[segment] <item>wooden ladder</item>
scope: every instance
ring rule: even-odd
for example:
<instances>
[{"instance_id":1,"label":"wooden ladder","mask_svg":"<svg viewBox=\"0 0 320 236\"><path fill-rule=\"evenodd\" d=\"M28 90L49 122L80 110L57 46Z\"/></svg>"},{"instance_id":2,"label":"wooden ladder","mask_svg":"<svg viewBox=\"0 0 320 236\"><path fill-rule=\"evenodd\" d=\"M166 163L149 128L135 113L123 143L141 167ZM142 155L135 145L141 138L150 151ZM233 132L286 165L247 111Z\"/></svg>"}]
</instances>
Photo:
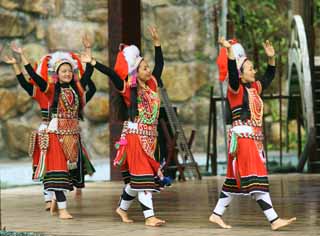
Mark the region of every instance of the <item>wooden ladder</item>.
<instances>
[{"instance_id":1,"label":"wooden ladder","mask_svg":"<svg viewBox=\"0 0 320 236\"><path fill-rule=\"evenodd\" d=\"M179 166L178 171L181 166L185 170L189 170L193 177L197 178L197 179L201 180L201 175L197 162L196 162L188 144L185 134L171 103L168 96L166 89L162 87L159 87L160 95L161 93L162 100L166 113L173 136L175 140L176 147L180 154L182 161L177 168Z\"/></svg>"}]
</instances>

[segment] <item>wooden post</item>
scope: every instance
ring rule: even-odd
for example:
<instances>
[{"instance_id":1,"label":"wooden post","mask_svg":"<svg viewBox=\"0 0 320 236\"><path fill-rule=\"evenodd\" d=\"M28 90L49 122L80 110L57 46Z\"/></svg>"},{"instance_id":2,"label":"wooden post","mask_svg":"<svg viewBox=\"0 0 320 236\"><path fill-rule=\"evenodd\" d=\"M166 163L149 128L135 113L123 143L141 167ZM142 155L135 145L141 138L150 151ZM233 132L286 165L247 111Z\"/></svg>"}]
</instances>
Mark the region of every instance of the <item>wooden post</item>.
<instances>
[{"instance_id":1,"label":"wooden post","mask_svg":"<svg viewBox=\"0 0 320 236\"><path fill-rule=\"evenodd\" d=\"M212 120L213 114L212 115L213 99L212 100L213 92L213 88L211 85L210 92L210 100L209 111L208 128L207 146L207 151L206 168L207 173L209 169L209 161L211 157L211 138L212 122L213 124Z\"/></svg>"},{"instance_id":2,"label":"wooden post","mask_svg":"<svg viewBox=\"0 0 320 236\"><path fill-rule=\"evenodd\" d=\"M140 48L141 33L140 10L140 0L108 0L108 36L109 40L108 44L109 58L109 63L112 68L114 66L120 43L130 44L134 44ZM110 97L109 103L110 109L109 123L110 139L110 166L111 180L121 180L121 174L119 170L113 167L113 162L116 152L114 145L119 138L121 133L123 121L127 119L126 109L121 97L114 87L110 81L109 91Z\"/></svg>"},{"instance_id":3,"label":"wooden post","mask_svg":"<svg viewBox=\"0 0 320 236\"><path fill-rule=\"evenodd\" d=\"M213 136L212 143L213 151L212 155L211 164L212 175L217 175L217 120L216 105L216 101L214 101L212 105L213 105L212 109L213 115Z\"/></svg>"}]
</instances>

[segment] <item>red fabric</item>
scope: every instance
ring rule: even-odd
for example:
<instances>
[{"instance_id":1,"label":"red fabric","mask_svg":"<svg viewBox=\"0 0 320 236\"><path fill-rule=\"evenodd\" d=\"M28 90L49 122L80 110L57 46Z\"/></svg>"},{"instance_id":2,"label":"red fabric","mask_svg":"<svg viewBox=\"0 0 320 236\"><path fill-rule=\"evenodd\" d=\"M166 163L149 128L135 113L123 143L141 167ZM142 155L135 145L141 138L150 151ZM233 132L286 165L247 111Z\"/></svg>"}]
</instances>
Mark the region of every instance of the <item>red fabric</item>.
<instances>
[{"instance_id":1,"label":"red fabric","mask_svg":"<svg viewBox=\"0 0 320 236\"><path fill-rule=\"evenodd\" d=\"M126 148L127 156L125 160L125 161L121 167L121 170L129 170L129 173L133 175L156 175L159 168L160 168L160 164L156 161L148 156L143 150L140 143L139 136L135 134L127 134L126 137L128 143L127 144Z\"/></svg>"},{"instance_id":2,"label":"red fabric","mask_svg":"<svg viewBox=\"0 0 320 236\"><path fill-rule=\"evenodd\" d=\"M67 161L65 157L65 155L58 139L57 135L52 133L49 133L49 141L50 143L47 151L46 160L46 171L63 171L68 172Z\"/></svg>"},{"instance_id":3,"label":"red fabric","mask_svg":"<svg viewBox=\"0 0 320 236\"><path fill-rule=\"evenodd\" d=\"M40 157L40 149L38 139L38 134L36 137L36 142L34 148L34 150L32 158L32 165L35 166L33 167L38 166L39 161Z\"/></svg>"},{"instance_id":4,"label":"red fabric","mask_svg":"<svg viewBox=\"0 0 320 236\"><path fill-rule=\"evenodd\" d=\"M238 138L238 147L236 157L237 155L237 171L241 177L253 175L260 176L267 176L267 171L266 166L262 158L259 153L257 146L258 142L252 139L248 138ZM226 177L229 178L234 178L238 179L239 176L236 176L234 173L232 163L233 158L229 153L228 158L227 174Z\"/></svg>"},{"instance_id":5,"label":"red fabric","mask_svg":"<svg viewBox=\"0 0 320 236\"><path fill-rule=\"evenodd\" d=\"M40 76L46 81L48 81L48 63L51 57L52 56L48 55L43 59L42 64L41 70L40 72Z\"/></svg>"},{"instance_id":6,"label":"red fabric","mask_svg":"<svg viewBox=\"0 0 320 236\"><path fill-rule=\"evenodd\" d=\"M38 103L40 108L43 109L49 109L49 102L47 96L42 92L41 91L39 87L38 86L34 86L33 89L34 90L33 99Z\"/></svg>"},{"instance_id":7,"label":"red fabric","mask_svg":"<svg viewBox=\"0 0 320 236\"><path fill-rule=\"evenodd\" d=\"M71 55L73 59L77 61L78 68L80 73L80 76L82 76L84 72L83 65L82 67L81 61L77 55L72 52L70 52L70 56Z\"/></svg>"},{"instance_id":8,"label":"red fabric","mask_svg":"<svg viewBox=\"0 0 320 236\"><path fill-rule=\"evenodd\" d=\"M118 52L115 65L114 68L115 71L119 76L122 80L126 80L125 79L128 75L128 65L126 61L125 57L122 51Z\"/></svg>"},{"instance_id":9,"label":"red fabric","mask_svg":"<svg viewBox=\"0 0 320 236\"><path fill-rule=\"evenodd\" d=\"M216 63L218 65L219 73L219 79L222 83L227 77L228 71L228 64L227 49L225 48L221 48L219 54L217 58Z\"/></svg>"},{"instance_id":10,"label":"red fabric","mask_svg":"<svg viewBox=\"0 0 320 236\"><path fill-rule=\"evenodd\" d=\"M240 83L238 91L233 91L231 87L229 85L227 93L227 98L228 98L231 110L236 107L241 106L243 102L244 90L245 89L244 85ZM259 86L259 83L261 82L254 82L252 83L251 84L251 88L255 88L257 90L258 94L261 93L261 86Z\"/></svg>"}]
</instances>

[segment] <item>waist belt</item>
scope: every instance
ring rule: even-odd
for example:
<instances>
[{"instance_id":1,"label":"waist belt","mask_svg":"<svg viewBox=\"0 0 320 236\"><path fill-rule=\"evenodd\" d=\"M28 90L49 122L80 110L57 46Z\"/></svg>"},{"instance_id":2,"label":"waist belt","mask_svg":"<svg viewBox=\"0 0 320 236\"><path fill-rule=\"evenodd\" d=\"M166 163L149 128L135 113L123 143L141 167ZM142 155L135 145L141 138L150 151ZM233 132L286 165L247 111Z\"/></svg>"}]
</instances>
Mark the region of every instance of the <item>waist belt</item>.
<instances>
[{"instance_id":1,"label":"waist belt","mask_svg":"<svg viewBox=\"0 0 320 236\"><path fill-rule=\"evenodd\" d=\"M126 121L124 122L123 133L128 134L136 134L144 136L152 136L156 137L158 136L157 127L156 125L149 125L140 123L136 123L128 121Z\"/></svg>"}]
</instances>

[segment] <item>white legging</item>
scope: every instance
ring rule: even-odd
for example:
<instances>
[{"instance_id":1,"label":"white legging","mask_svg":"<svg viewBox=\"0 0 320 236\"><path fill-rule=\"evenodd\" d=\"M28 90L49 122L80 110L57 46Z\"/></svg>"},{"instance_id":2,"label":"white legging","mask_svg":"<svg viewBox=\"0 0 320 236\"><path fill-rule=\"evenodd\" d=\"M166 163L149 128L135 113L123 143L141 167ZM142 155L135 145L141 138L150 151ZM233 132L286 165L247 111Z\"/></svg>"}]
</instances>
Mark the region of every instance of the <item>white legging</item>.
<instances>
[{"instance_id":1,"label":"white legging","mask_svg":"<svg viewBox=\"0 0 320 236\"><path fill-rule=\"evenodd\" d=\"M130 184L128 184L123 188L123 193L120 198L119 204L119 208L125 211L127 211L130 207L134 199L138 196L138 201L139 201L143 211L144 217L147 218L154 216L152 193L149 191L136 191L131 188Z\"/></svg>"},{"instance_id":2,"label":"white legging","mask_svg":"<svg viewBox=\"0 0 320 236\"><path fill-rule=\"evenodd\" d=\"M263 211L265 215L269 222L274 222L277 218L278 220L278 216L274 209L272 205L272 200L271 202L270 194L267 192L263 193L253 193L253 196ZM234 194L222 191L221 193L218 201L215 208L214 207L213 213L219 216L222 216L229 205L233 199Z\"/></svg>"}]
</instances>

